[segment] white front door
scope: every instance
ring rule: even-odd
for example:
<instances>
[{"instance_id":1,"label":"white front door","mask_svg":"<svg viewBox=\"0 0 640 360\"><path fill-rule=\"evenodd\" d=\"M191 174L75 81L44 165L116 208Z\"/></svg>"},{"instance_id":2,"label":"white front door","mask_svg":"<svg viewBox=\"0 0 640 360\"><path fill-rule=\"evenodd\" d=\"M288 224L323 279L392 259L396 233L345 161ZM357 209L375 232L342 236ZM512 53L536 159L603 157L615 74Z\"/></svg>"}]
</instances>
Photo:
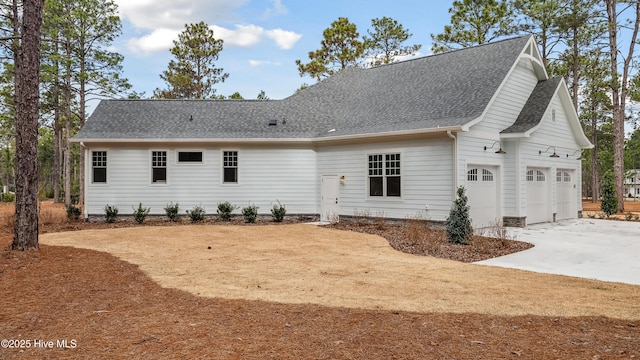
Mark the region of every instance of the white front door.
<instances>
[{"instance_id":1,"label":"white front door","mask_svg":"<svg viewBox=\"0 0 640 360\"><path fill-rule=\"evenodd\" d=\"M320 221L337 222L339 217L339 179L337 175L323 175L321 181L321 214Z\"/></svg>"}]
</instances>

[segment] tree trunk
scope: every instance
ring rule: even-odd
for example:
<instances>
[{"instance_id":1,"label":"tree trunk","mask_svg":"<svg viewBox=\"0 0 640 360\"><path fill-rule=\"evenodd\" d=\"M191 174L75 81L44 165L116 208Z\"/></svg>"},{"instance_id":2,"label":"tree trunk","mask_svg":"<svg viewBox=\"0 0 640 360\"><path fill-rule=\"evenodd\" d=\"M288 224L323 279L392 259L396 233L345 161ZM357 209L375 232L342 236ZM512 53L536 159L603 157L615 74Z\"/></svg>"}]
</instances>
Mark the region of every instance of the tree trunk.
<instances>
[{"instance_id":1,"label":"tree trunk","mask_svg":"<svg viewBox=\"0 0 640 360\"><path fill-rule=\"evenodd\" d=\"M42 22L43 0L23 0L22 37L18 52L14 57L15 61L15 100L16 154L16 190L14 236L12 248L16 250L38 249L38 181L37 160L38 138L39 96L40 37ZM17 4L14 0L14 15L17 10Z\"/></svg>"},{"instance_id":2,"label":"tree trunk","mask_svg":"<svg viewBox=\"0 0 640 360\"><path fill-rule=\"evenodd\" d=\"M80 145L79 168L79 204L84 205L84 193L85 171L84 172L85 164L84 149ZM79 124L78 128L82 128L86 120L86 80L82 75L80 83L80 115ZM80 73L84 75L86 69L84 54L84 44L81 44L82 48L83 54L80 64Z\"/></svg>"},{"instance_id":3,"label":"tree trunk","mask_svg":"<svg viewBox=\"0 0 640 360\"><path fill-rule=\"evenodd\" d=\"M572 55L573 59L572 70L572 92L571 96L573 105L575 110L578 111L578 96L579 92L580 70L580 55L578 45L578 30L575 25L573 28L573 44Z\"/></svg>"},{"instance_id":4,"label":"tree trunk","mask_svg":"<svg viewBox=\"0 0 640 360\"><path fill-rule=\"evenodd\" d=\"M70 137L72 117L72 101L71 64L72 46L70 40L66 38L65 43L65 56L66 56L64 93L65 119L64 154L64 181L65 203L68 206L72 204L71 197L71 160Z\"/></svg>"},{"instance_id":5,"label":"tree trunk","mask_svg":"<svg viewBox=\"0 0 640 360\"><path fill-rule=\"evenodd\" d=\"M54 193L54 203L61 203L60 182L62 171L62 156L61 152L62 148L62 129L60 109L61 107L60 102L59 79L59 62L57 59L55 62L54 90L53 98L54 106L54 177L53 181ZM57 37L55 43L55 52L58 53L58 41Z\"/></svg>"},{"instance_id":6,"label":"tree trunk","mask_svg":"<svg viewBox=\"0 0 640 360\"><path fill-rule=\"evenodd\" d=\"M592 142L594 146L592 150L592 162L591 166L592 170L591 178L592 188L592 203L596 203L599 198L599 171L598 148L597 125L597 117L594 111L592 119Z\"/></svg>"},{"instance_id":7,"label":"tree trunk","mask_svg":"<svg viewBox=\"0 0 640 360\"><path fill-rule=\"evenodd\" d=\"M618 52L617 41L617 0L605 0L609 26L608 31L611 62L612 87L613 123L613 131L614 141L613 145L614 155L614 179L619 212L624 212L624 133L625 111L629 69L633 55L634 47L637 37L640 24L640 1L633 2L634 15L632 36L629 40L629 50L627 55L623 62L621 78L618 73L618 61L617 56Z\"/></svg>"}]
</instances>

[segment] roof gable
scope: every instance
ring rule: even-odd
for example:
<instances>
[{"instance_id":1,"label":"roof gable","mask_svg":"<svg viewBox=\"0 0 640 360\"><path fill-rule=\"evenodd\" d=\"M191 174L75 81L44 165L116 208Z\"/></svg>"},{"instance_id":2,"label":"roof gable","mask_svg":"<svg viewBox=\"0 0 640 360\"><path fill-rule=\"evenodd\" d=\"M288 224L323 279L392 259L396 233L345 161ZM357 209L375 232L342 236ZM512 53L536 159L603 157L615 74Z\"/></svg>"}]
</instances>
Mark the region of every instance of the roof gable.
<instances>
[{"instance_id":1,"label":"roof gable","mask_svg":"<svg viewBox=\"0 0 640 360\"><path fill-rule=\"evenodd\" d=\"M585 135L580 123L577 113L573 107L569 93L563 78L558 77L538 82L531 95L513 125L501 132L501 138L524 137L528 137L541 126L543 117L549 108L554 97L558 96L567 116L567 120L577 144L584 148L592 148L593 146Z\"/></svg>"}]
</instances>

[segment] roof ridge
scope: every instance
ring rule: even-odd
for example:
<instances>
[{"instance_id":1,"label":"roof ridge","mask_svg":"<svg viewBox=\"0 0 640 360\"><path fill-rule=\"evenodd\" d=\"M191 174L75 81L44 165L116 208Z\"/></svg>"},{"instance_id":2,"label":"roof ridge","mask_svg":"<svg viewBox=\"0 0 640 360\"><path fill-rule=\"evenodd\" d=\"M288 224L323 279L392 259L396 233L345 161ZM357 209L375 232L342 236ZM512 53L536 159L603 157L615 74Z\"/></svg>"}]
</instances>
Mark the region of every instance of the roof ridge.
<instances>
[{"instance_id":1,"label":"roof ridge","mask_svg":"<svg viewBox=\"0 0 640 360\"><path fill-rule=\"evenodd\" d=\"M390 63L367 68L361 68L364 70L368 70L390 66L413 61L421 60L429 58L437 57L463 51L471 50L493 45L509 41L513 41L527 37L533 37L533 34L525 34L517 36L503 39L492 42L454 49L439 53L434 53L427 55L412 58Z\"/></svg>"}]
</instances>

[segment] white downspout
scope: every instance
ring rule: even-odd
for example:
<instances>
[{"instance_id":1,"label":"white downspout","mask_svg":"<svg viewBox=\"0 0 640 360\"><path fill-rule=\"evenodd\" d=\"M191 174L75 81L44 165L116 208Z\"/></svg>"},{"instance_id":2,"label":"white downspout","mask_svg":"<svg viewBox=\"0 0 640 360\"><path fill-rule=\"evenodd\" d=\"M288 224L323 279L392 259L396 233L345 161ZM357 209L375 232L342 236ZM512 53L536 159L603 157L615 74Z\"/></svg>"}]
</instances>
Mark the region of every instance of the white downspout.
<instances>
[{"instance_id":1,"label":"white downspout","mask_svg":"<svg viewBox=\"0 0 640 360\"><path fill-rule=\"evenodd\" d=\"M453 183L452 181L453 189L453 198L455 201L457 194L458 171L457 146L457 139L455 135L453 134L451 130L447 130L447 136L453 139Z\"/></svg>"},{"instance_id":2,"label":"white downspout","mask_svg":"<svg viewBox=\"0 0 640 360\"><path fill-rule=\"evenodd\" d=\"M85 145L84 142L80 142L80 147L82 151L82 155L84 158L85 169L81 169L84 173L84 178L85 180L83 185L84 189L83 188L84 194L83 199L84 203L82 204L83 208L83 215L84 221L88 221L87 199L87 193L88 195L87 186L88 182L87 179L89 179L87 170L88 166L87 167L88 153L88 149Z\"/></svg>"}]
</instances>

